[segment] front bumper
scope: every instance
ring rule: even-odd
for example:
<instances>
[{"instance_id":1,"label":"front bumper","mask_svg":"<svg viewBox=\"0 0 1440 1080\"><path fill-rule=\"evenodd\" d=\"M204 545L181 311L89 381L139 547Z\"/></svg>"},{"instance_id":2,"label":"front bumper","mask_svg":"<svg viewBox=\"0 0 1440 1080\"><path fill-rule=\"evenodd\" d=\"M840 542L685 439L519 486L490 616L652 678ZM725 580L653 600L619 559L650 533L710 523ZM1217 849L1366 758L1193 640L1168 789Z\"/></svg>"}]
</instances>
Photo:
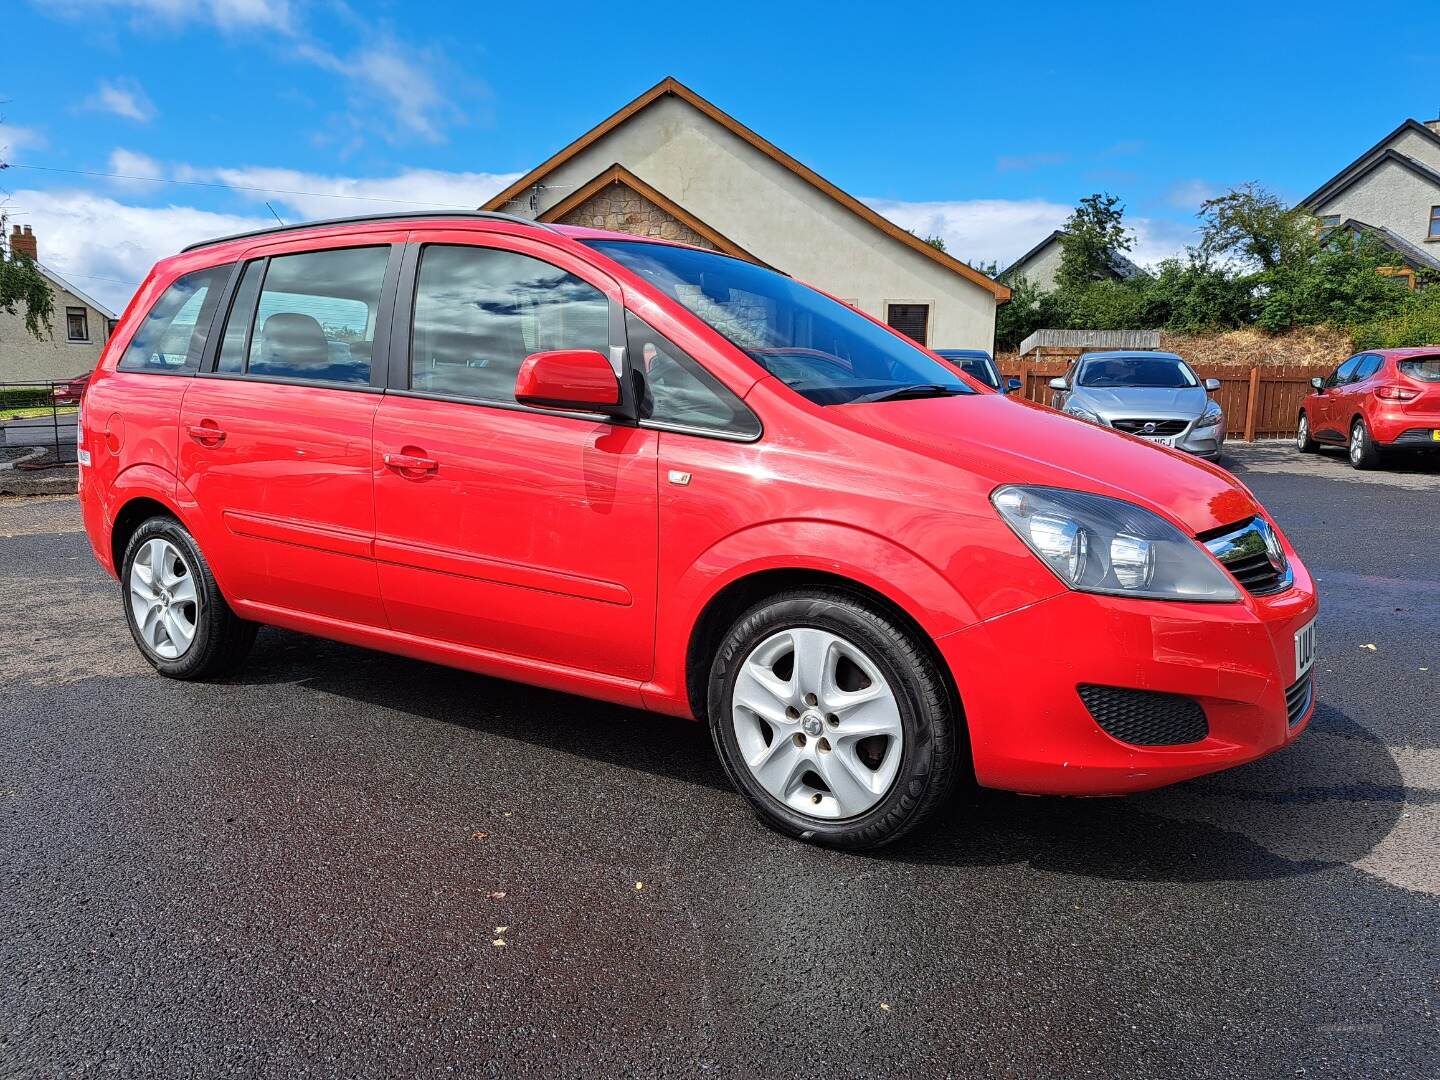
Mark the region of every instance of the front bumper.
<instances>
[{"instance_id":1,"label":"front bumper","mask_svg":"<svg viewBox=\"0 0 1440 1080\"><path fill-rule=\"evenodd\" d=\"M1294 558L1296 585L1283 594L1226 605L1147 601L1068 592L944 637L938 642L957 682L969 729L977 781L984 786L1035 794L1113 795L1159 787L1254 760L1286 745L1304 729L1313 710L1313 693L1291 723L1285 692L1296 684L1294 634L1315 616L1319 606L1307 572ZM1119 741L1101 728L1078 695L1079 684L1148 690L1191 697L1202 706L1209 730L1203 740L1180 746L1139 746Z\"/></svg>"}]
</instances>

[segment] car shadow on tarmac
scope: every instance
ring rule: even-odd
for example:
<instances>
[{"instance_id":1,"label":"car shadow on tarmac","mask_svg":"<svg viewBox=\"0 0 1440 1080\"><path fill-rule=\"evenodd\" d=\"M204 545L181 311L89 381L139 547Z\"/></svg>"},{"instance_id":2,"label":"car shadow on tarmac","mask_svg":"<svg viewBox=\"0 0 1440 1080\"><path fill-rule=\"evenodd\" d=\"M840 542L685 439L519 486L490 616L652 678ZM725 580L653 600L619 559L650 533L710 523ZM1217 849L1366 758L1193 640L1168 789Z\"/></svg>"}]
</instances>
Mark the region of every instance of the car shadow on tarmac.
<instances>
[{"instance_id":1,"label":"car shadow on tarmac","mask_svg":"<svg viewBox=\"0 0 1440 1080\"><path fill-rule=\"evenodd\" d=\"M1363 727L1321 702L1307 732L1288 748L1259 762L1143 795L1104 799L1028 797L993 791L965 789L935 819L896 844L864 857L878 862L963 868L1023 863L1063 873L1097 878L1163 882L1276 879L1309 874L1362 859L1391 832L1405 807L1405 786L1389 750ZM703 725L266 628L236 685L295 684L417 719L448 724L719 792L731 790ZM732 812L747 812L736 793Z\"/></svg>"}]
</instances>

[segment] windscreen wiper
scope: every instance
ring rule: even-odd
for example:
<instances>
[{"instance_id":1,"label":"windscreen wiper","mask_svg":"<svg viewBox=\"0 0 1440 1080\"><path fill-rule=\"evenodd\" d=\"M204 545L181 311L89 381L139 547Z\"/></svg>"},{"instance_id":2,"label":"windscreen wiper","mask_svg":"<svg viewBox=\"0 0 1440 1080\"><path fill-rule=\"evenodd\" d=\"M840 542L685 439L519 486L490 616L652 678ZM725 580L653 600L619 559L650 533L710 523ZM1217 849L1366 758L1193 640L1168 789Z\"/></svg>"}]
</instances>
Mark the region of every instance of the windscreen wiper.
<instances>
[{"instance_id":1,"label":"windscreen wiper","mask_svg":"<svg viewBox=\"0 0 1440 1080\"><path fill-rule=\"evenodd\" d=\"M966 394L970 392L968 389L951 385L933 384L912 384L866 394L852 399L850 403L863 403L918 398L937 397Z\"/></svg>"}]
</instances>

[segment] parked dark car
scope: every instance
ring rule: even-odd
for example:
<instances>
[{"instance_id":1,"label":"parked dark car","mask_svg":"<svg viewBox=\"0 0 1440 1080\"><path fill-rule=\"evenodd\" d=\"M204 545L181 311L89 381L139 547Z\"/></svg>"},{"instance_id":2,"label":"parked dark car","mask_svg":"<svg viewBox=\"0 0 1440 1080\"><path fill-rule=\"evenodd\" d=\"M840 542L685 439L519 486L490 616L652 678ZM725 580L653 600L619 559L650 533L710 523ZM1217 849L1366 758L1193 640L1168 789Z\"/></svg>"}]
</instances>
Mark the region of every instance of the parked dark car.
<instances>
[{"instance_id":1,"label":"parked dark car","mask_svg":"<svg viewBox=\"0 0 1440 1080\"><path fill-rule=\"evenodd\" d=\"M983 350L957 349L932 350L949 363L993 389L1000 390L1008 394L1020 389L1021 385L1020 379L1012 378L1002 384L1002 379L998 368L990 354Z\"/></svg>"}]
</instances>

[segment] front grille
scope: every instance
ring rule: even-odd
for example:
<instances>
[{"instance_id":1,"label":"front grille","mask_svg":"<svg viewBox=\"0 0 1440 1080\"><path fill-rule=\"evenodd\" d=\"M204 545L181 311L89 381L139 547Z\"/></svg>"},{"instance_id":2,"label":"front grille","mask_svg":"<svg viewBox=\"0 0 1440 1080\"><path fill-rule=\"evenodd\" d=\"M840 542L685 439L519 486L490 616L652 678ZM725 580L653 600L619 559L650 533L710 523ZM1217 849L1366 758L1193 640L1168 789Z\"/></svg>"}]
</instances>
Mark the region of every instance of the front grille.
<instances>
[{"instance_id":1,"label":"front grille","mask_svg":"<svg viewBox=\"0 0 1440 1080\"><path fill-rule=\"evenodd\" d=\"M1156 420L1127 418L1111 420L1111 425L1116 429L1128 433L1152 436L1174 436L1184 431L1190 421L1179 419L1162 419ZM1153 430L1145 430L1146 424L1153 425Z\"/></svg>"},{"instance_id":2,"label":"front grille","mask_svg":"<svg viewBox=\"0 0 1440 1080\"><path fill-rule=\"evenodd\" d=\"M1077 689L1082 701L1099 726L1114 738L1133 745L1150 746L1182 745L1202 741L1208 734L1208 724L1202 707L1194 699L1179 695L1132 689L1081 684Z\"/></svg>"},{"instance_id":3,"label":"front grille","mask_svg":"<svg viewBox=\"0 0 1440 1080\"><path fill-rule=\"evenodd\" d=\"M1308 712L1313 701L1314 693L1313 675L1308 673L1285 690L1288 726L1294 728Z\"/></svg>"},{"instance_id":4,"label":"front grille","mask_svg":"<svg viewBox=\"0 0 1440 1080\"><path fill-rule=\"evenodd\" d=\"M1393 445L1433 445L1440 448L1440 442L1435 441L1432 428L1412 428L1404 431L1395 439Z\"/></svg>"},{"instance_id":5,"label":"front grille","mask_svg":"<svg viewBox=\"0 0 1440 1080\"><path fill-rule=\"evenodd\" d=\"M1287 590L1293 582L1293 575L1278 538L1266 520L1257 516L1237 526L1202 534L1199 538L1217 559L1245 589L1254 595L1267 595Z\"/></svg>"}]
</instances>

